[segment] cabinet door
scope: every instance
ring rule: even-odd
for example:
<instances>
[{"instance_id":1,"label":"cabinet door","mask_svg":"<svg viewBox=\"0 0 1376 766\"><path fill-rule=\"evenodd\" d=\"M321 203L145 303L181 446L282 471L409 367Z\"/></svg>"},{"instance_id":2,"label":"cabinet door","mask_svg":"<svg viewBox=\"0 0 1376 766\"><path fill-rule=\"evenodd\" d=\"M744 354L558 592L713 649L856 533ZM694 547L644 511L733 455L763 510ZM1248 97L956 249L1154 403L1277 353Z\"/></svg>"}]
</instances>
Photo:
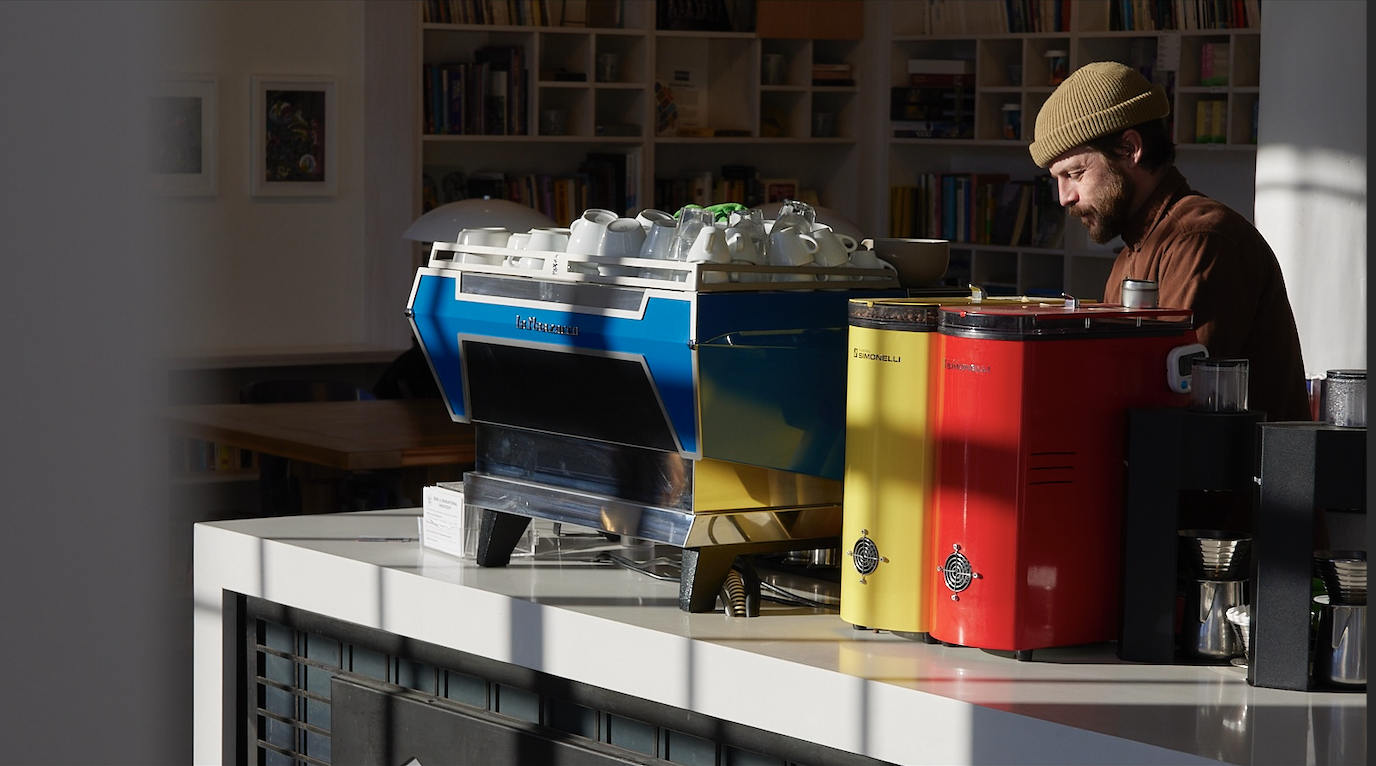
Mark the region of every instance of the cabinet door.
<instances>
[{"instance_id":1,"label":"cabinet door","mask_svg":"<svg viewBox=\"0 0 1376 766\"><path fill-rule=\"evenodd\" d=\"M331 733L330 762L336 766L362 766L409 763L484 766L496 763L534 763L555 765L610 766L627 763L624 756L620 757L592 742L577 743L567 736L555 738L536 725L412 692L337 676L330 681Z\"/></svg>"}]
</instances>

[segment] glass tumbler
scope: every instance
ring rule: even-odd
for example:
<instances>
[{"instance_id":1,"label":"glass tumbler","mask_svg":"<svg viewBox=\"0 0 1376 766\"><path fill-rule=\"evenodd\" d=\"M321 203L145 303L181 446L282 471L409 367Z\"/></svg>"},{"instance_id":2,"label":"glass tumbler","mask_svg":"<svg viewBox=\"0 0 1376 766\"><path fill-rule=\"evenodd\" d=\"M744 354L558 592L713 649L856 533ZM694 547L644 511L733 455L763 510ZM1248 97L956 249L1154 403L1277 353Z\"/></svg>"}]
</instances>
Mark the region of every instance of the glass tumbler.
<instances>
[{"instance_id":1,"label":"glass tumbler","mask_svg":"<svg viewBox=\"0 0 1376 766\"><path fill-rule=\"evenodd\" d=\"M1248 398L1249 363L1247 359L1235 358L1206 358L1195 359L1192 366L1192 409L1211 412L1242 412L1247 410Z\"/></svg>"}]
</instances>

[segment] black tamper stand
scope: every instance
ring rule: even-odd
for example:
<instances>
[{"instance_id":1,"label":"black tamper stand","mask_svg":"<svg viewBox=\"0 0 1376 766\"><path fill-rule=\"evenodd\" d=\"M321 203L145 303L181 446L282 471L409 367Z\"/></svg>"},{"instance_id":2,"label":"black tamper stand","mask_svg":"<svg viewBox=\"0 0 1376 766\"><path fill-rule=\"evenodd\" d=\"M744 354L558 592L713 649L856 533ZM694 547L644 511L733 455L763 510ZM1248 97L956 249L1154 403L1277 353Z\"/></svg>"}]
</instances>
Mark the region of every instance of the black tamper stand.
<instances>
[{"instance_id":1,"label":"black tamper stand","mask_svg":"<svg viewBox=\"0 0 1376 766\"><path fill-rule=\"evenodd\" d=\"M1328 508L1365 509L1366 429L1340 427L1308 422L1263 423L1259 429L1260 495L1256 510L1252 559L1251 652L1247 680L1252 686L1304 691L1310 687L1310 616L1314 545L1312 516Z\"/></svg>"},{"instance_id":2,"label":"black tamper stand","mask_svg":"<svg viewBox=\"0 0 1376 766\"><path fill-rule=\"evenodd\" d=\"M1127 492L1123 530L1123 595L1121 607L1118 657L1128 661L1170 664L1176 661L1174 622L1177 574L1178 537L1181 492L1193 490L1224 490L1253 491L1256 427L1265 420L1265 413L1257 411L1223 413L1174 408L1129 409L1128 413Z\"/></svg>"}]
</instances>

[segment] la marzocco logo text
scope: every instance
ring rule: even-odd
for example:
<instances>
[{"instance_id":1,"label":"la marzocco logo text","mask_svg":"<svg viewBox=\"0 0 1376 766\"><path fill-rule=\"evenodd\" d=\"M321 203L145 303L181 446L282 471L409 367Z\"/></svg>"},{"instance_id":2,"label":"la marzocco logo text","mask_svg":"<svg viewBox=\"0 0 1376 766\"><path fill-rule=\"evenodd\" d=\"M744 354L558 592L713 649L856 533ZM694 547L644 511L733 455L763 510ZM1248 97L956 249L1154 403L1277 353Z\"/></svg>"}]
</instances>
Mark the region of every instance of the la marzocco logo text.
<instances>
[{"instance_id":1,"label":"la marzocco logo text","mask_svg":"<svg viewBox=\"0 0 1376 766\"><path fill-rule=\"evenodd\" d=\"M863 359L880 362L890 362L901 363L901 355L894 355L878 353L856 347L853 350L853 358Z\"/></svg>"},{"instance_id":2,"label":"la marzocco logo text","mask_svg":"<svg viewBox=\"0 0 1376 766\"><path fill-rule=\"evenodd\" d=\"M536 317L523 317L516 315L516 329L521 330L548 333L553 334L575 336L579 334L579 328L575 326L552 324L539 321Z\"/></svg>"},{"instance_id":3,"label":"la marzocco logo text","mask_svg":"<svg viewBox=\"0 0 1376 766\"><path fill-rule=\"evenodd\" d=\"M979 373L987 373L991 372L991 367L987 365L982 365L956 362L945 358L944 363L945 368L949 370L955 370Z\"/></svg>"}]
</instances>

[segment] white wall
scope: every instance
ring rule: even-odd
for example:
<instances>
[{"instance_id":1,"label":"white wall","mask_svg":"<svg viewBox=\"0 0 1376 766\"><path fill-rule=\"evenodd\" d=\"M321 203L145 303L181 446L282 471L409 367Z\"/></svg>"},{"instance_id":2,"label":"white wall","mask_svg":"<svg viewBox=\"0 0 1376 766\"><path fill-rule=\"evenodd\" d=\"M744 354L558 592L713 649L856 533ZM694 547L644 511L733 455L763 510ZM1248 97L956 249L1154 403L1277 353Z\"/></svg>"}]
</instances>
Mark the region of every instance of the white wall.
<instances>
[{"instance_id":1,"label":"white wall","mask_svg":"<svg viewBox=\"0 0 1376 766\"><path fill-rule=\"evenodd\" d=\"M1307 373L1315 377L1329 369L1366 368L1367 331L1367 3L1346 0L1267 0L1263 5L1260 83L1262 87L1258 135L1256 222L1280 260L1299 328Z\"/></svg>"},{"instance_id":2,"label":"white wall","mask_svg":"<svg viewBox=\"0 0 1376 766\"><path fill-rule=\"evenodd\" d=\"M173 347L206 353L359 344L365 341L364 4L360 2L282 2L215 0L203 2L166 4L167 23L172 31L160 50L167 70L216 75L219 79L219 195L213 198L184 198L160 203L162 246L178 256L168 263L168 284L172 285L170 324ZM319 198L253 197L250 193L250 78L252 74L334 76L338 81L338 194ZM405 303L402 295L396 313L399 318Z\"/></svg>"}]
</instances>

